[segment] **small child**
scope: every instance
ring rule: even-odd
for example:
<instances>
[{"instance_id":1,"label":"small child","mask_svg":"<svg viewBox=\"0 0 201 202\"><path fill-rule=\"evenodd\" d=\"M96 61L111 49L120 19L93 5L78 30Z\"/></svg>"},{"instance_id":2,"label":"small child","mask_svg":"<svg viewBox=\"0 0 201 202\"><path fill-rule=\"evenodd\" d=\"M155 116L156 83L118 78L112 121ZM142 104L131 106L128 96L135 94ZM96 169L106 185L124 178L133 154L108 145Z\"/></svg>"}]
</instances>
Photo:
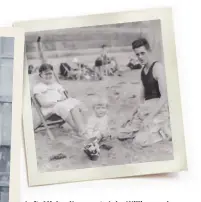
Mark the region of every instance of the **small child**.
<instances>
[{"instance_id":1,"label":"small child","mask_svg":"<svg viewBox=\"0 0 201 202\"><path fill-rule=\"evenodd\" d=\"M82 119L82 115L79 107L82 103L78 100L73 98L67 98L64 93L65 93L65 89L53 79L53 66L49 64L42 64L39 69L39 73L40 81L33 89L33 93L38 101L39 101L43 115L45 116L52 113L56 114L62 118L65 121L78 130L79 134L82 135L84 131L84 123ZM72 114L72 117L68 116Z\"/></svg>"},{"instance_id":2,"label":"small child","mask_svg":"<svg viewBox=\"0 0 201 202\"><path fill-rule=\"evenodd\" d=\"M93 115L89 118L87 123L85 136L88 140L88 144L86 145L84 149L85 153L89 156L91 160L97 160L100 154L100 148L99 150L100 144L104 139L105 139L110 136L110 134L108 124L109 119L108 114L108 104L107 100L99 96L97 96L92 100L93 104L92 103L93 111Z\"/></svg>"},{"instance_id":3,"label":"small child","mask_svg":"<svg viewBox=\"0 0 201 202\"><path fill-rule=\"evenodd\" d=\"M92 100L93 104L92 105L93 109L93 113L91 117L88 120L86 128L86 135L88 139L93 138L95 137L100 140L101 139L108 136L109 134L109 130L108 123L109 119L108 114L108 103L106 99L99 96L97 96Z\"/></svg>"}]
</instances>

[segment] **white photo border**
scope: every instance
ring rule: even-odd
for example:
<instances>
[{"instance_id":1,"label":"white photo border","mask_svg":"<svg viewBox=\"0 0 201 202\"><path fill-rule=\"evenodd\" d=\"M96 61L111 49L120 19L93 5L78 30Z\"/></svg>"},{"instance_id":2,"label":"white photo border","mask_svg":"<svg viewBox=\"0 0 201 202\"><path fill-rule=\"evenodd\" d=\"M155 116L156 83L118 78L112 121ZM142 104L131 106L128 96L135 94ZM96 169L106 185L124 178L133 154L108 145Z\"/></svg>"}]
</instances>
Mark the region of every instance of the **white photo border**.
<instances>
[{"instance_id":1,"label":"white photo border","mask_svg":"<svg viewBox=\"0 0 201 202\"><path fill-rule=\"evenodd\" d=\"M25 32L32 32L80 27L94 26L99 25L134 22L138 21L161 20L161 27L163 43L164 58L166 70L167 84L169 103L171 122L171 126L173 137L173 144L174 160L131 164L94 168L90 168L71 170L66 171L46 172L43 173L38 171L33 127L31 106L29 84L27 69L24 68L25 71L24 80L25 78L23 115L24 131L25 144L29 186L34 186L59 183L81 181L101 179L134 176L163 173L176 172L187 169L185 146L180 95L178 76L177 67L176 52L174 36L172 16L172 8L159 8L155 9L148 9L140 11L134 11L104 14L76 17L72 17L55 19L18 22L13 25L15 27L20 27L25 29Z\"/></svg>"}]
</instances>

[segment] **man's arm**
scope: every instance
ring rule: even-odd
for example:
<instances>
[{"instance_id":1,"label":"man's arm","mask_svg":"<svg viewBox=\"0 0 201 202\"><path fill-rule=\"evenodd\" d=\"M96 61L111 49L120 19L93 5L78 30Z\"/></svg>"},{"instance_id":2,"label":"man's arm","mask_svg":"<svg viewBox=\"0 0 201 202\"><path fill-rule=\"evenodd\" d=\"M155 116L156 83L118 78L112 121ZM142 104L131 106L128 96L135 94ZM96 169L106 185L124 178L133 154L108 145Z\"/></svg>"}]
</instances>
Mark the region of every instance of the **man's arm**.
<instances>
[{"instance_id":1,"label":"man's arm","mask_svg":"<svg viewBox=\"0 0 201 202\"><path fill-rule=\"evenodd\" d=\"M144 103L144 87L141 81L140 83L139 94L137 102L135 107L134 105L133 114L134 115L136 113L139 107L139 105Z\"/></svg>"},{"instance_id":2,"label":"man's arm","mask_svg":"<svg viewBox=\"0 0 201 202\"><path fill-rule=\"evenodd\" d=\"M61 100L60 101L66 100L68 97L69 96L67 91L64 89L63 89L60 91L61 95Z\"/></svg>"},{"instance_id":3,"label":"man's arm","mask_svg":"<svg viewBox=\"0 0 201 202\"><path fill-rule=\"evenodd\" d=\"M137 101L135 105L132 110L132 114L130 118L124 123L123 123L121 127L126 127L126 125L130 122L131 122L134 117L134 116L137 112L141 103L142 105L144 102L144 87L142 83L143 82L140 82L139 95L138 93Z\"/></svg>"},{"instance_id":4,"label":"man's arm","mask_svg":"<svg viewBox=\"0 0 201 202\"><path fill-rule=\"evenodd\" d=\"M159 63L156 63L153 69L153 74L154 78L158 81L159 89L161 96L159 100L156 104L156 105L151 112L147 118L148 119L153 119L153 117L157 114L167 101L167 96L166 83L165 70L163 65Z\"/></svg>"},{"instance_id":5,"label":"man's arm","mask_svg":"<svg viewBox=\"0 0 201 202\"><path fill-rule=\"evenodd\" d=\"M140 104L143 103L144 103L145 96L144 91L144 87L141 81L140 86L139 99Z\"/></svg>"}]
</instances>

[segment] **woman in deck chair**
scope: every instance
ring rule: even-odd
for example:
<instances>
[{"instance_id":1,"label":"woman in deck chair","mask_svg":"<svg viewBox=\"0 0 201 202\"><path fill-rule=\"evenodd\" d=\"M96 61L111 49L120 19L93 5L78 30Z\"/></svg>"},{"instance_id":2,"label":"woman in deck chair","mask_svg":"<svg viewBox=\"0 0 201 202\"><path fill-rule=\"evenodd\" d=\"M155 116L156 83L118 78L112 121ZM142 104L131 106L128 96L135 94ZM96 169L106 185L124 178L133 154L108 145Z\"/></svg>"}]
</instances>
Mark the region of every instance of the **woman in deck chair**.
<instances>
[{"instance_id":1,"label":"woman in deck chair","mask_svg":"<svg viewBox=\"0 0 201 202\"><path fill-rule=\"evenodd\" d=\"M170 140L172 139L171 135L170 122L168 102L166 85L165 70L164 66L156 60L154 60L151 48L149 43L146 38L141 38L136 40L132 44L132 48L136 55L142 67L141 74L141 86L139 94L139 104L134 107L134 113L129 125L123 128L122 131L130 131L134 132L139 131L138 133L134 134L135 137L134 142L142 146L148 146L165 139ZM130 133L132 137L134 133Z\"/></svg>"},{"instance_id":2,"label":"woman in deck chair","mask_svg":"<svg viewBox=\"0 0 201 202\"><path fill-rule=\"evenodd\" d=\"M81 135L82 135L84 131L84 123L82 115L79 107L81 103L79 100L72 98L68 98L64 95L65 90L61 85L54 81L53 76L53 66L49 64L42 64L39 69L40 82L34 87L33 92L34 95L39 102L40 103L42 112L45 116L49 114L55 114L59 116L65 121L78 130L80 136ZM70 116L68 115L72 115L72 117Z\"/></svg>"}]
</instances>

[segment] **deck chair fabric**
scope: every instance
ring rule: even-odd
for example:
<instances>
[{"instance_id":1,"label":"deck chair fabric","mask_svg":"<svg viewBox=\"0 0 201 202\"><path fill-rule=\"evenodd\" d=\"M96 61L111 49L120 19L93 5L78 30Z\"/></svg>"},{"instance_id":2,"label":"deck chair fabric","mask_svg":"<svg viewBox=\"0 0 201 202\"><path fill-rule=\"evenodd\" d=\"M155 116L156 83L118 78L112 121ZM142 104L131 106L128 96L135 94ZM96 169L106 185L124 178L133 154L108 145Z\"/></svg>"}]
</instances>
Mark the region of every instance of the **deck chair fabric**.
<instances>
[{"instance_id":1,"label":"deck chair fabric","mask_svg":"<svg viewBox=\"0 0 201 202\"><path fill-rule=\"evenodd\" d=\"M47 114L48 115L43 115L40 104L34 95L32 95L32 102L34 106L39 117L38 117L40 121L34 125L34 132L38 132L42 130L46 130L47 134L51 140L54 140L55 138L53 134L50 129L54 127L63 125L65 122L61 117L55 114L51 113Z\"/></svg>"}]
</instances>

